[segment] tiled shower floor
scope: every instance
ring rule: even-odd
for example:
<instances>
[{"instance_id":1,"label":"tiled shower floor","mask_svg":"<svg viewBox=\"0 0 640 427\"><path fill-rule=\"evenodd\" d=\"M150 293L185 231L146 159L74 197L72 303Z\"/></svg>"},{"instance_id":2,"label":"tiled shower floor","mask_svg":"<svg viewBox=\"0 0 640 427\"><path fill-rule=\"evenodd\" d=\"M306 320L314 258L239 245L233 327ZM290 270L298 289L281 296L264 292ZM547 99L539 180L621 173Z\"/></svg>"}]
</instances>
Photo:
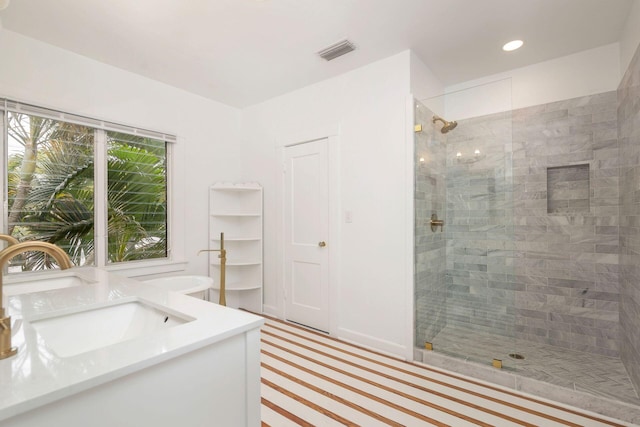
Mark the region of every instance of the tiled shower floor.
<instances>
[{"instance_id":1,"label":"tiled shower floor","mask_svg":"<svg viewBox=\"0 0 640 427\"><path fill-rule=\"evenodd\" d=\"M504 371L554 384L629 403L640 405L640 400L631 383L622 362L617 358L596 355L520 340L474 331L451 327L445 327L433 341L434 352L467 359L471 361L490 365L494 358L502 360ZM517 360L509 357L509 353L517 353L524 356L525 360Z\"/></svg>"}]
</instances>

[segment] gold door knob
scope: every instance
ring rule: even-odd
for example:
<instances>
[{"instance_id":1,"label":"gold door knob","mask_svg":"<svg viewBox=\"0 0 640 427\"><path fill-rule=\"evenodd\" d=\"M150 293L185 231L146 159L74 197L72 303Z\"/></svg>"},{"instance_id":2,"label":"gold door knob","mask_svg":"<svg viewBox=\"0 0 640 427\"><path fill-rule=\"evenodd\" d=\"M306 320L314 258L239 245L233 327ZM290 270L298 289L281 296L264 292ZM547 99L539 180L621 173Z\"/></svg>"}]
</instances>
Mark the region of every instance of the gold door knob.
<instances>
[{"instance_id":1,"label":"gold door knob","mask_svg":"<svg viewBox=\"0 0 640 427\"><path fill-rule=\"evenodd\" d=\"M321 240L318 244L319 247L324 247L326 246L326 242L322 241Z\"/></svg>"}]
</instances>

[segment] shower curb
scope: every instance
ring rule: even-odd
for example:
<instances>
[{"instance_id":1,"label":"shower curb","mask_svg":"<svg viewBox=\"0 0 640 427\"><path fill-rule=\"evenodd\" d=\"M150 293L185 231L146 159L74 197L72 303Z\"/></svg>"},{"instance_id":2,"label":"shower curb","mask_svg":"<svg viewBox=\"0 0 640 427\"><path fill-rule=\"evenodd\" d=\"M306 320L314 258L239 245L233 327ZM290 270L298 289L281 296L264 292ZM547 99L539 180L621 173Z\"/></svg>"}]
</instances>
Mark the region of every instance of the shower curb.
<instances>
[{"instance_id":1,"label":"shower curb","mask_svg":"<svg viewBox=\"0 0 640 427\"><path fill-rule=\"evenodd\" d=\"M567 405L623 421L640 425L640 407L629 403L618 401L605 397L596 395L583 391L564 387L538 380L521 376L511 372L504 372L490 366L486 366L479 363L416 348L414 352L414 362L469 377L474 379L484 381L490 384L533 396L540 400Z\"/></svg>"}]
</instances>

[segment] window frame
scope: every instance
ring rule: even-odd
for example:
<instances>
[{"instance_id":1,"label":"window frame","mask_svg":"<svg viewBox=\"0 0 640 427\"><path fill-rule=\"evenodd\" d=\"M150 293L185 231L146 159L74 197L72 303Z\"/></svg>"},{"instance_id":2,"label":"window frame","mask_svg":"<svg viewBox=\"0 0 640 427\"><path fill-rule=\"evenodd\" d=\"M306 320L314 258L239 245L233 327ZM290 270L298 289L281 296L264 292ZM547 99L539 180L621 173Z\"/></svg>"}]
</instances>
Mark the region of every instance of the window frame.
<instances>
[{"instance_id":1,"label":"window frame","mask_svg":"<svg viewBox=\"0 0 640 427\"><path fill-rule=\"evenodd\" d=\"M123 272L130 277L184 270L187 263L183 260L177 260L174 251L174 215L175 209L173 201L174 163L174 148L178 141L175 135L107 121L24 103L5 98L0 98L0 155L2 159L2 173L0 177L0 184L2 188L2 215L0 215L0 229L2 233L7 233L8 197L8 112L26 114L91 127L95 130L94 145L94 220L95 264L87 267L101 268L106 270ZM111 263L108 260L107 247L108 208L107 199L108 172L107 131L112 131L131 135L158 139L165 142L166 172L166 189L167 211L166 221L167 237L167 257ZM106 197L97 197L102 194Z\"/></svg>"}]
</instances>

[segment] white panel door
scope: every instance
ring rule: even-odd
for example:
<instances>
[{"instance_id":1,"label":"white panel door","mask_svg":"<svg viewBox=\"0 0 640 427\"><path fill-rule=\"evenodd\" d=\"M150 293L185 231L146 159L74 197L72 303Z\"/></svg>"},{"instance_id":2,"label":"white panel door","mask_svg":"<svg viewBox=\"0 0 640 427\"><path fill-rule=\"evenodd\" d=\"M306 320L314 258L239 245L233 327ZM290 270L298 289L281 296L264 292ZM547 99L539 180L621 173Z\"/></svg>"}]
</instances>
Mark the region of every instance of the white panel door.
<instances>
[{"instance_id":1,"label":"white panel door","mask_svg":"<svg viewBox=\"0 0 640 427\"><path fill-rule=\"evenodd\" d=\"M327 139L322 139L285 148L285 181L284 231L285 251L284 255L285 265L285 313L287 319L322 331L329 331L328 257L331 242L327 242L328 232L328 178Z\"/></svg>"}]
</instances>

